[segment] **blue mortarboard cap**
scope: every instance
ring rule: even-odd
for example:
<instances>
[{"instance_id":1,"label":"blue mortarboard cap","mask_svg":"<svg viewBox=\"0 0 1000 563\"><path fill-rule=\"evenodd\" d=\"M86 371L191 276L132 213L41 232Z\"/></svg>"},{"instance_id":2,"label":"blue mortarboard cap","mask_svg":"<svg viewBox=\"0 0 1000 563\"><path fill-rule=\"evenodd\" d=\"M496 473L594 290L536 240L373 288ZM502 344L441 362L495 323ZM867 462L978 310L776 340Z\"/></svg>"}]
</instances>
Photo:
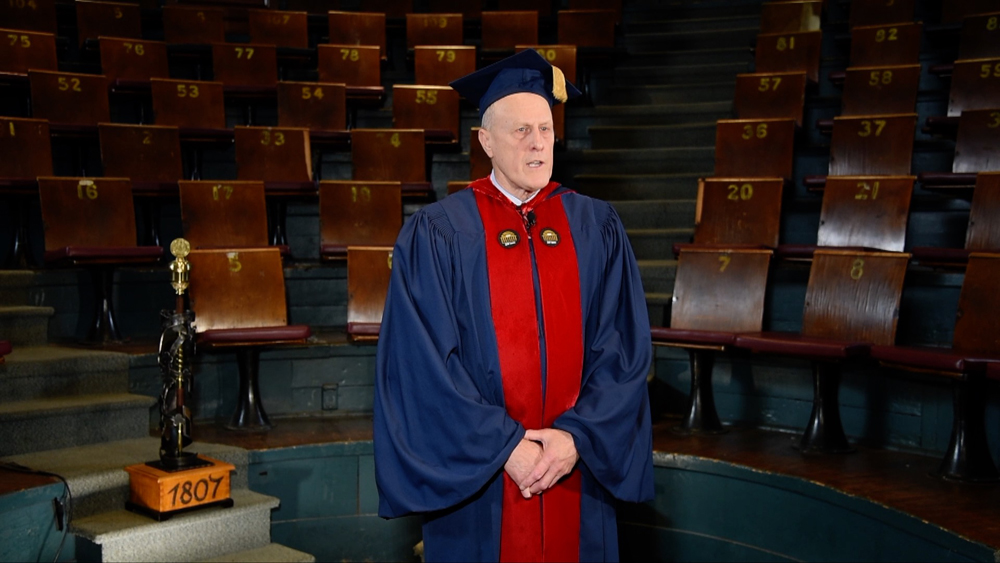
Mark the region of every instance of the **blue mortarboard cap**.
<instances>
[{"instance_id":1,"label":"blue mortarboard cap","mask_svg":"<svg viewBox=\"0 0 1000 563\"><path fill-rule=\"evenodd\" d=\"M581 95L580 91L564 77L562 71L552 65L534 49L527 49L454 81L449 84L464 97L478 106L481 117L488 107L503 97L520 92L530 92L542 96L553 105Z\"/></svg>"}]
</instances>

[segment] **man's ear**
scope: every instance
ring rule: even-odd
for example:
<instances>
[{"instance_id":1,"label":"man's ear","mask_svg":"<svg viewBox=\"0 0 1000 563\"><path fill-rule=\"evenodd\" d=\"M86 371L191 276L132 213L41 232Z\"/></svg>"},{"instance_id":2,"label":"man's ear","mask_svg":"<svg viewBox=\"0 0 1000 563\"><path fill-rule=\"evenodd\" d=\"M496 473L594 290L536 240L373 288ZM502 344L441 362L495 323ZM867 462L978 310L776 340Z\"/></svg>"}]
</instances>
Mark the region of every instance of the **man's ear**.
<instances>
[{"instance_id":1,"label":"man's ear","mask_svg":"<svg viewBox=\"0 0 1000 563\"><path fill-rule=\"evenodd\" d=\"M491 143L491 134L487 129L479 128L478 133L479 141L482 147L489 158L493 159L493 151Z\"/></svg>"}]
</instances>

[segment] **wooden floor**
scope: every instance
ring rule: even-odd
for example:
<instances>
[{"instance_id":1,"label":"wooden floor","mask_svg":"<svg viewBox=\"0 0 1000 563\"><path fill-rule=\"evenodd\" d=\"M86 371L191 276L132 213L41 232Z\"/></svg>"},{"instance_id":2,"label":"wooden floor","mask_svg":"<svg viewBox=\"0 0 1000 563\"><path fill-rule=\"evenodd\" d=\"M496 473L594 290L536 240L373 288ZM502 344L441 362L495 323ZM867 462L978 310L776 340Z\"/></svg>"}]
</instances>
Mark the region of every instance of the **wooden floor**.
<instances>
[{"instance_id":1,"label":"wooden floor","mask_svg":"<svg viewBox=\"0 0 1000 563\"><path fill-rule=\"evenodd\" d=\"M15 470L4 463L0 462L0 496L6 494L51 484L59 481L55 477L34 474Z\"/></svg>"},{"instance_id":2,"label":"wooden floor","mask_svg":"<svg viewBox=\"0 0 1000 563\"><path fill-rule=\"evenodd\" d=\"M996 548L1000 547L1000 484L965 484L946 481L932 476L941 460L920 455L859 447L856 453L844 455L804 455L792 447L799 437L790 434L754 429L733 429L722 435L687 437L675 435L671 430L676 423L667 421L654 425L654 450L713 459L808 480L902 511L955 532L964 537ZM197 441L228 444L254 450L278 448L320 443L371 440L372 434L371 417L278 419L274 429L266 433L242 433L229 431L219 426L197 426L194 432Z\"/></svg>"}]
</instances>

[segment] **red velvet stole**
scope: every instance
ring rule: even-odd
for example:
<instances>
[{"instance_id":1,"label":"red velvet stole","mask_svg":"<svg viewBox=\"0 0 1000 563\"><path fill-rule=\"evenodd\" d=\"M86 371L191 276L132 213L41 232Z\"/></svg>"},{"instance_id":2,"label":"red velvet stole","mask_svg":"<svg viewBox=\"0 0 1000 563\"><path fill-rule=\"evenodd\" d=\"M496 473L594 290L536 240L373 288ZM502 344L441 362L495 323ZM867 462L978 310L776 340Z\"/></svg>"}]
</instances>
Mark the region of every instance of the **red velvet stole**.
<instances>
[{"instance_id":1,"label":"red velvet stole","mask_svg":"<svg viewBox=\"0 0 1000 563\"><path fill-rule=\"evenodd\" d=\"M527 429L549 428L557 417L575 404L580 390L583 353L583 335L579 273L575 248L561 197L546 199L559 185L551 182L520 211L485 178L472 184L485 232L492 313L497 339L505 402L509 414ZM580 472L575 470L546 493L524 500L517 485L504 473L500 561L578 561L580 536ZM531 256L533 246L539 279L546 354L546 385L543 393L541 373L541 355ZM508 246L501 244L500 233L510 230L519 235L518 243ZM559 236L557 244L545 243L540 234L549 228ZM530 210L535 212L535 225L527 230L524 217Z\"/></svg>"}]
</instances>

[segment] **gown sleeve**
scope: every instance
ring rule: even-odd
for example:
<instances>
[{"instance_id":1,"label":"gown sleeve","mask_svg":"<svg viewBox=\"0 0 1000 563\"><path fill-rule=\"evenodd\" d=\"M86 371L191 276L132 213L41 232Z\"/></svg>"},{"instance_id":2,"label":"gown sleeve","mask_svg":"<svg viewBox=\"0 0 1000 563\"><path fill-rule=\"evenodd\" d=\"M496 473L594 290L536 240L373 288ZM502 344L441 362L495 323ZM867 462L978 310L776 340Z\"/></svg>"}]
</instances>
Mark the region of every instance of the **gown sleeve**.
<instances>
[{"instance_id":1,"label":"gown sleeve","mask_svg":"<svg viewBox=\"0 0 1000 563\"><path fill-rule=\"evenodd\" d=\"M379 515L388 518L447 509L473 497L497 476L524 433L524 428L508 415L500 397L496 397L482 378L470 373L462 363L458 321L452 296L456 272L461 271L461 259L454 233L441 216L433 216L433 206L413 216L402 229L394 249L392 273L381 328L377 358L374 409L374 445L376 480L379 493Z\"/></svg>"},{"instance_id":2,"label":"gown sleeve","mask_svg":"<svg viewBox=\"0 0 1000 563\"><path fill-rule=\"evenodd\" d=\"M589 308L584 352L585 356L580 394L575 405L555 420L553 426L573 435L580 458L597 480L612 496L622 501L641 502L653 498L652 436L648 393L646 380L651 360L652 350L647 307L637 264L620 220L610 205L600 238L604 245L604 263L597 295L593 302L584 306Z\"/></svg>"}]
</instances>

